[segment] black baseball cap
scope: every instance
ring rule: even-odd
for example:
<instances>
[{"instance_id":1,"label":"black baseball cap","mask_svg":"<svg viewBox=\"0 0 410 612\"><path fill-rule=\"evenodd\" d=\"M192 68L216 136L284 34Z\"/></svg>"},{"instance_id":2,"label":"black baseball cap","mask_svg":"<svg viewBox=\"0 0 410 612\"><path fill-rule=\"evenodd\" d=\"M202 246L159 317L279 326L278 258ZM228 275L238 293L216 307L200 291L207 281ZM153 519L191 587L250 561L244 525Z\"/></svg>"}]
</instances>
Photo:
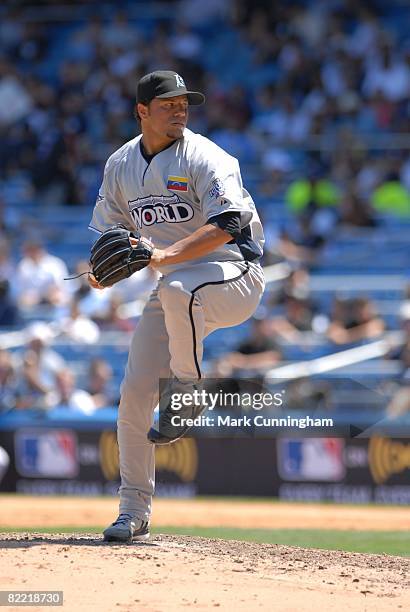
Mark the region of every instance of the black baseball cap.
<instances>
[{"instance_id":1,"label":"black baseball cap","mask_svg":"<svg viewBox=\"0 0 410 612\"><path fill-rule=\"evenodd\" d=\"M187 95L189 105L200 105L205 102L205 97L202 93L188 90L182 77L174 71L156 71L143 76L137 84L137 90L136 103L148 104L152 99L157 98L163 99L183 95Z\"/></svg>"}]
</instances>

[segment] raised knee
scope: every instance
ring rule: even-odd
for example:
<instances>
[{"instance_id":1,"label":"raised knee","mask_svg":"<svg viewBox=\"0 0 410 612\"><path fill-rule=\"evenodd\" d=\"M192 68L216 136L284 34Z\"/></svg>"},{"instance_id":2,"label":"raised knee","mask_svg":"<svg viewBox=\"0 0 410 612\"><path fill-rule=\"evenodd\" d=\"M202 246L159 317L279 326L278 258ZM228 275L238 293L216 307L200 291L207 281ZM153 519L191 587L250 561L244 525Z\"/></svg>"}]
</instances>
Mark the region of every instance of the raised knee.
<instances>
[{"instance_id":1,"label":"raised knee","mask_svg":"<svg viewBox=\"0 0 410 612\"><path fill-rule=\"evenodd\" d=\"M181 280L176 279L170 280L164 279L164 280L160 287L159 291L159 295L160 299L189 299L192 295L185 288Z\"/></svg>"}]
</instances>

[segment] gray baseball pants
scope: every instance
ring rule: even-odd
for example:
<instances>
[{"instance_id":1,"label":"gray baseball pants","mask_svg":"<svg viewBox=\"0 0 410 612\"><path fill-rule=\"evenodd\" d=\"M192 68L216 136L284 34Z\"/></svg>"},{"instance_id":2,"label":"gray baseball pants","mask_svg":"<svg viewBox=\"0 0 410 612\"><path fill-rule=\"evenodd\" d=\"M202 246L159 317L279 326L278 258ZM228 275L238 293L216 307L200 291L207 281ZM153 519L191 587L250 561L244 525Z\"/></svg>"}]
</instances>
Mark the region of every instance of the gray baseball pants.
<instances>
[{"instance_id":1,"label":"gray baseball pants","mask_svg":"<svg viewBox=\"0 0 410 612\"><path fill-rule=\"evenodd\" d=\"M173 375L180 379L200 379L204 338L216 329L238 325L252 316L260 301L265 285L262 268L257 264L241 262L210 262L201 264L189 265L161 278L145 307L132 338L125 375L121 385L121 398L118 417L118 439L120 458L120 513L130 513L141 519L148 520L151 513L151 502L155 484L155 446L147 440L147 433L153 422L153 413L158 402L159 378L166 379Z\"/></svg>"}]
</instances>

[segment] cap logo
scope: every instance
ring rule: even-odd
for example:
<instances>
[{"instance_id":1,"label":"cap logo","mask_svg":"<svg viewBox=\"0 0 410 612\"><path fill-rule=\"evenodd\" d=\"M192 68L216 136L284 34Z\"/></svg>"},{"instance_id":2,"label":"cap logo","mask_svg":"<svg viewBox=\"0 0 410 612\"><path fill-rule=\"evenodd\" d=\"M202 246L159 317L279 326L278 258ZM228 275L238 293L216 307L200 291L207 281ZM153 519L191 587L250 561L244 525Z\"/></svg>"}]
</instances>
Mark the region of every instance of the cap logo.
<instances>
[{"instance_id":1,"label":"cap logo","mask_svg":"<svg viewBox=\"0 0 410 612\"><path fill-rule=\"evenodd\" d=\"M180 75L176 74L175 75L176 83L177 87L179 87L186 88L185 83L183 79Z\"/></svg>"}]
</instances>

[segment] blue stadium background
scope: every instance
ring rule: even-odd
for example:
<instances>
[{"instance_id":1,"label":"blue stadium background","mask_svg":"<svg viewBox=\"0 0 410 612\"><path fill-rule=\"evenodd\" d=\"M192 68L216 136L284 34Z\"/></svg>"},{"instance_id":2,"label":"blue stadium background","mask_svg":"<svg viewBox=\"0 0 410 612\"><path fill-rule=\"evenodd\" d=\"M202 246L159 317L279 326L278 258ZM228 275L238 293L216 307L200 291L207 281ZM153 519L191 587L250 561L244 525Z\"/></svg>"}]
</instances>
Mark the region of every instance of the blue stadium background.
<instances>
[{"instance_id":1,"label":"blue stadium background","mask_svg":"<svg viewBox=\"0 0 410 612\"><path fill-rule=\"evenodd\" d=\"M280 2L218 0L155 2L6 2L0 9L0 141L1 407L3 420L27 410L40 415L57 411L64 405L51 375L64 368L66 387L91 393L89 367L94 357L109 365L102 376L104 387L95 409L89 409L87 419L107 405L115 406L130 337L152 278L101 299L81 281L44 282L44 290L25 293L30 247L63 260L70 274L84 270L93 236L87 228L107 157L138 130L133 115L136 80L145 72L165 67L181 72L190 87L206 92L207 105L191 112L190 128L206 135L239 159L245 184L253 196L264 221L267 242L264 263L270 283L255 321L213 334L207 341L205 356L207 372L228 372L237 377L274 371L297 380L320 372L319 394L310 386L295 390L306 399L326 397L323 405L342 406L372 402L372 408L400 415L409 411L406 381L410 358L410 294L408 282L410 234L410 11L406 2L376 0L357 3L347 0ZM383 401L359 397L356 388L331 389L335 377L358 381L381 393ZM37 339L53 352L47 365L32 348ZM339 361L325 359L340 352Z\"/></svg>"}]
</instances>

